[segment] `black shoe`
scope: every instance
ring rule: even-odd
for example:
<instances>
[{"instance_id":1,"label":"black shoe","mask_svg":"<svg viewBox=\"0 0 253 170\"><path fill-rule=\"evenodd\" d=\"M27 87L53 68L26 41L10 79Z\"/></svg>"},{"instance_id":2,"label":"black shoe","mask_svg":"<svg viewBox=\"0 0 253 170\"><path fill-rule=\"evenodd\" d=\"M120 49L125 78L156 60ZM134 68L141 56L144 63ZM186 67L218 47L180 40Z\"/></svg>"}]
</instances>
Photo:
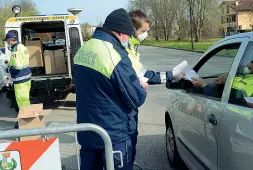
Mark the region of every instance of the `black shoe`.
<instances>
[{"instance_id":1,"label":"black shoe","mask_svg":"<svg viewBox=\"0 0 253 170\"><path fill-rule=\"evenodd\" d=\"M14 129L19 129L19 126L17 121L14 127L16 128Z\"/></svg>"}]
</instances>

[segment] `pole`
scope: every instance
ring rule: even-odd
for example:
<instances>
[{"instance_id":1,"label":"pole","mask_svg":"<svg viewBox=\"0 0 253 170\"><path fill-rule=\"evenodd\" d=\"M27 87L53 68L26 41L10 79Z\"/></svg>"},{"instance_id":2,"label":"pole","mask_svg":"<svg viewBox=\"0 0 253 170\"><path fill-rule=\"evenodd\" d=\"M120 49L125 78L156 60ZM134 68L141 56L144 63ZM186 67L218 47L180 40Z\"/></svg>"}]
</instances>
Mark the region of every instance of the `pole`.
<instances>
[{"instance_id":1,"label":"pole","mask_svg":"<svg viewBox=\"0 0 253 170\"><path fill-rule=\"evenodd\" d=\"M193 35L193 21L192 14L193 16L192 12L193 14L192 9L193 11L192 6L192 0L189 0L189 8L190 12L189 10L190 14L190 23L191 27L190 25L191 29L191 45L192 51L194 48Z\"/></svg>"}]
</instances>

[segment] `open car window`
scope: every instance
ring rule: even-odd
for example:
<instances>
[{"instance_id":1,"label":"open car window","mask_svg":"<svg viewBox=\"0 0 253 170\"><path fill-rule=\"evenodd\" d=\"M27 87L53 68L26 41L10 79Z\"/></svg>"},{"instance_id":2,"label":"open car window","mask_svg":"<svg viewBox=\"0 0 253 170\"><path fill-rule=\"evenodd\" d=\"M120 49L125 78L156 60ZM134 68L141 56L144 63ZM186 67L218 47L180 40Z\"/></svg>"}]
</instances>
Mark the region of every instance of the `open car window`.
<instances>
[{"instance_id":1,"label":"open car window","mask_svg":"<svg viewBox=\"0 0 253 170\"><path fill-rule=\"evenodd\" d=\"M209 53L196 65L195 69L199 76L202 78L206 85L205 87L200 87L196 86L191 89L190 88L190 92L197 94L202 95L205 97L211 98L215 98L219 100L221 100L222 95L225 85L228 73L229 73L235 58L241 45L241 43L232 43L234 44L230 44L224 45L213 50ZM221 83L217 84L217 78Z\"/></svg>"},{"instance_id":2,"label":"open car window","mask_svg":"<svg viewBox=\"0 0 253 170\"><path fill-rule=\"evenodd\" d=\"M199 69L198 71L197 71L200 77L205 78L218 76L224 74L228 74L230 70L234 60L240 47L241 43L233 43L235 44L231 44L225 45L215 49L208 54L207 55L204 60L207 60L203 64Z\"/></svg>"}]
</instances>

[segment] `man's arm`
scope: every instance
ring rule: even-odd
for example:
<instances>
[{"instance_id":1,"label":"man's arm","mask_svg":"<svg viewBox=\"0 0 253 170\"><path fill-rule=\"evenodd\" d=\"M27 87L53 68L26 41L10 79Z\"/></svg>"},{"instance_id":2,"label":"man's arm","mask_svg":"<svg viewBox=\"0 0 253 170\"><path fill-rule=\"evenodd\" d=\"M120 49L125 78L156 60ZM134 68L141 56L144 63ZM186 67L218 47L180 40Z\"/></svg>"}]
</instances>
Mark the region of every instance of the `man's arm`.
<instances>
[{"instance_id":1,"label":"man's arm","mask_svg":"<svg viewBox=\"0 0 253 170\"><path fill-rule=\"evenodd\" d=\"M209 84L203 88L203 94L207 96L216 97L218 97L217 90L217 85L213 84Z\"/></svg>"},{"instance_id":2,"label":"man's arm","mask_svg":"<svg viewBox=\"0 0 253 170\"><path fill-rule=\"evenodd\" d=\"M141 106L145 101L146 97L147 94L145 90L140 84L139 78L137 76L132 66L130 59L127 56L126 58L122 58L122 60L118 63L113 72L111 76L111 79L115 89L119 92L118 93L122 99L121 103L122 101L129 108L137 108Z\"/></svg>"},{"instance_id":3,"label":"man's arm","mask_svg":"<svg viewBox=\"0 0 253 170\"><path fill-rule=\"evenodd\" d=\"M150 84L159 84L166 83L168 79L169 80L173 80L173 73L172 71L162 72L154 72L156 71L147 70L147 69L143 67L140 72L139 76L141 76L145 77L149 79L148 82Z\"/></svg>"}]
</instances>

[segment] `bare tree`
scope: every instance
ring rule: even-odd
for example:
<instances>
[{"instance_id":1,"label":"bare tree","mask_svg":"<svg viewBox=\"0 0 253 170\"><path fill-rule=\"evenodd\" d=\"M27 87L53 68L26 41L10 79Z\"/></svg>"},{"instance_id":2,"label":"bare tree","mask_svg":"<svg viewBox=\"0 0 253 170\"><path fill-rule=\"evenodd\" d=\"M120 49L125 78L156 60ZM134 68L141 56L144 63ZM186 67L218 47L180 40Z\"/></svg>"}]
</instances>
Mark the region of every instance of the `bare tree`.
<instances>
[{"instance_id":1,"label":"bare tree","mask_svg":"<svg viewBox=\"0 0 253 170\"><path fill-rule=\"evenodd\" d=\"M188 35L190 29L189 28L190 26L188 14L188 6L186 2L186 0L178 0L178 2L176 8L177 10L175 19L174 28L176 31L176 33L178 41L180 41L186 39Z\"/></svg>"},{"instance_id":2,"label":"bare tree","mask_svg":"<svg viewBox=\"0 0 253 170\"><path fill-rule=\"evenodd\" d=\"M220 18L219 20L220 14L216 12L218 7L221 0L133 0L129 0L129 9L139 9L147 13L148 17L151 22L152 33L157 41L161 36L166 42L174 31L175 32L179 40L183 39L189 36L190 29L192 26L192 33L194 37L195 41L199 42L202 38L202 34L207 32L207 28L211 28L219 30L219 24Z\"/></svg>"},{"instance_id":3,"label":"bare tree","mask_svg":"<svg viewBox=\"0 0 253 170\"><path fill-rule=\"evenodd\" d=\"M195 37L195 41L197 42L201 41L204 24L207 19L208 12L212 9L209 7L211 7L213 3L218 2L215 0L187 0L188 2L189 7L189 11L192 12L193 25Z\"/></svg>"}]
</instances>

